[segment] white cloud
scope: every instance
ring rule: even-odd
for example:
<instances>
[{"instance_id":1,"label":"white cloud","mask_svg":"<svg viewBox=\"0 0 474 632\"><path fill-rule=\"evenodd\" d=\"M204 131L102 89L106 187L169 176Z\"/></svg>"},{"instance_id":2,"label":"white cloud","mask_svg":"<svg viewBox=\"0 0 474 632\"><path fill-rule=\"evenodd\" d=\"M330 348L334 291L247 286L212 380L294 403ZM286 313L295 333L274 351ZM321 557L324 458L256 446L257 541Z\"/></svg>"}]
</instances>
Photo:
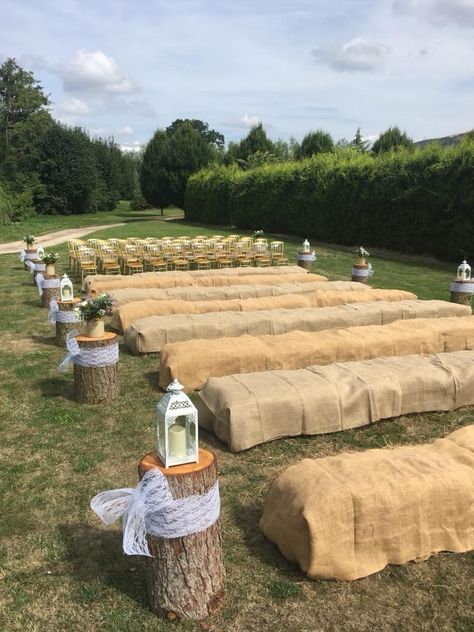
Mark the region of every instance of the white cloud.
<instances>
[{"instance_id":1,"label":"white cloud","mask_svg":"<svg viewBox=\"0 0 474 632\"><path fill-rule=\"evenodd\" d=\"M446 26L447 22L452 22L462 27L470 28L474 28L474 0L394 0L393 7L395 13L401 15L409 15L418 17L426 20L438 26Z\"/></svg>"},{"instance_id":2,"label":"white cloud","mask_svg":"<svg viewBox=\"0 0 474 632\"><path fill-rule=\"evenodd\" d=\"M311 50L314 60L323 63L340 72L361 71L369 72L379 69L383 64L386 56L388 52L388 48L382 44L376 43L372 43L365 39L357 37L351 40L342 46L327 45Z\"/></svg>"},{"instance_id":3,"label":"white cloud","mask_svg":"<svg viewBox=\"0 0 474 632\"><path fill-rule=\"evenodd\" d=\"M136 140L131 143L125 143L120 145L120 147L123 152L130 153L135 153L139 152L143 149L145 145L141 142Z\"/></svg>"},{"instance_id":4,"label":"white cloud","mask_svg":"<svg viewBox=\"0 0 474 632\"><path fill-rule=\"evenodd\" d=\"M63 100L59 102L54 111L60 116L65 115L63 114L74 116L88 116L91 112L90 108L86 102L76 97L72 97Z\"/></svg>"},{"instance_id":5,"label":"white cloud","mask_svg":"<svg viewBox=\"0 0 474 632\"><path fill-rule=\"evenodd\" d=\"M73 59L69 61L63 71L63 81L65 91L76 93L109 94L129 94L135 92L136 88L133 82L127 77L121 73L114 59L101 51L89 52L83 50L79 50Z\"/></svg>"},{"instance_id":6,"label":"white cloud","mask_svg":"<svg viewBox=\"0 0 474 632\"><path fill-rule=\"evenodd\" d=\"M121 127L116 129L115 132L118 135L130 135L134 134L134 132L133 128L127 125L123 127Z\"/></svg>"}]
</instances>

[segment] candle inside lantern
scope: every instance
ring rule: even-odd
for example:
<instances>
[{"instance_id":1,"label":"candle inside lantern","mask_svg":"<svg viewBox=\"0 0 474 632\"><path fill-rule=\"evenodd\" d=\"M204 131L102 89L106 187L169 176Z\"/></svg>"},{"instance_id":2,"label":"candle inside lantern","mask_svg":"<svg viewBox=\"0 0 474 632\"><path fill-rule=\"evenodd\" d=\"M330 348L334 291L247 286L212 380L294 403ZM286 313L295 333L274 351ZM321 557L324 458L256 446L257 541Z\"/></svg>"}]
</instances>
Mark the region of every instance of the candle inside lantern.
<instances>
[{"instance_id":1,"label":"candle inside lantern","mask_svg":"<svg viewBox=\"0 0 474 632\"><path fill-rule=\"evenodd\" d=\"M168 435L169 445L169 451L177 457L182 457L186 456L186 432L184 427L178 424L174 424L169 427Z\"/></svg>"}]
</instances>

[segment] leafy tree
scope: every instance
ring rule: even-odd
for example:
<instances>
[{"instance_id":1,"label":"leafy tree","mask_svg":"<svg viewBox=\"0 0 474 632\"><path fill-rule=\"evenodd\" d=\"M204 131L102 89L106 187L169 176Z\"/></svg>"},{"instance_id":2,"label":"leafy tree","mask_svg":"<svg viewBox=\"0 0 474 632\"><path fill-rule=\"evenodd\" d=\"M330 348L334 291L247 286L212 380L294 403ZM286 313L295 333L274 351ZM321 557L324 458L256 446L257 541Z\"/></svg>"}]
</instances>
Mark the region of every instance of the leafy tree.
<instances>
[{"instance_id":1,"label":"leafy tree","mask_svg":"<svg viewBox=\"0 0 474 632\"><path fill-rule=\"evenodd\" d=\"M126 200L134 200L139 194L139 186L138 175L141 163L142 156L134 152L122 152L122 162L120 182L120 198Z\"/></svg>"},{"instance_id":2,"label":"leafy tree","mask_svg":"<svg viewBox=\"0 0 474 632\"><path fill-rule=\"evenodd\" d=\"M273 153L274 146L272 142L268 137L261 122L251 128L247 136L239 143L239 158L247 160L250 155L259 152L266 152Z\"/></svg>"},{"instance_id":3,"label":"leafy tree","mask_svg":"<svg viewBox=\"0 0 474 632\"><path fill-rule=\"evenodd\" d=\"M51 116L48 111L49 99L43 92L41 85L34 78L32 73L22 69L13 58L9 58L0 67L0 165L2 169L3 178L9 181L9 188L14 192L21 192L28 188L34 188L37 184L36 172L38 164L38 147L40 138L52 122Z\"/></svg>"},{"instance_id":4,"label":"leafy tree","mask_svg":"<svg viewBox=\"0 0 474 632\"><path fill-rule=\"evenodd\" d=\"M96 156L92 142L84 131L79 128L72 128L55 123L48 128L41 141L39 175L43 188L42 193L36 195L36 205L39 212L53 214L73 214L96 210L100 207L101 199L101 183L96 161Z\"/></svg>"},{"instance_id":5,"label":"leafy tree","mask_svg":"<svg viewBox=\"0 0 474 632\"><path fill-rule=\"evenodd\" d=\"M209 123L196 119L178 119L165 129L167 133L174 133L182 124L189 124L196 132L200 134L207 143L214 145L216 149L223 150L225 141L224 135L215 130L209 128Z\"/></svg>"},{"instance_id":6,"label":"leafy tree","mask_svg":"<svg viewBox=\"0 0 474 632\"><path fill-rule=\"evenodd\" d=\"M414 145L413 141L406 133L401 131L397 126L390 127L384 132L383 132L375 142L372 148L373 153L378 154L396 150L400 148L406 148L411 149Z\"/></svg>"},{"instance_id":7,"label":"leafy tree","mask_svg":"<svg viewBox=\"0 0 474 632\"><path fill-rule=\"evenodd\" d=\"M359 151L363 152L367 151L369 145L369 141L364 141L361 133L361 129L360 126L357 130L353 140L351 141L350 145Z\"/></svg>"},{"instance_id":8,"label":"leafy tree","mask_svg":"<svg viewBox=\"0 0 474 632\"><path fill-rule=\"evenodd\" d=\"M188 177L210 162L215 158L215 149L200 133L196 131L189 122L183 122L170 131L158 130L146 147L140 171L140 181L142 194L147 202L161 209L162 215L164 208L170 205L183 206L184 202L184 193Z\"/></svg>"},{"instance_id":9,"label":"leafy tree","mask_svg":"<svg viewBox=\"0 0 474 632\"><path fill-rule=\"evenodd\" d=\"M334 142L331 135L327 132L321 129L314 131L312 131L305 135L298 152L298 157L299 159L311 156L315 154L334 151Z\"/></svg>"},{"instance_id":10,"label":"leafy tree","mask_svg":"<svg viewBox=\"0 0 474 632\"><path fill-rule=\"evenodd\" d=\"M98 138L92 141L92 146L95 156L99 179L99 184L97 196L97 204L100 210L113 210L120 198L120 191L123 157L119 147L115 143L112 139L106 140Z\"/></svg>"}]
</instances>

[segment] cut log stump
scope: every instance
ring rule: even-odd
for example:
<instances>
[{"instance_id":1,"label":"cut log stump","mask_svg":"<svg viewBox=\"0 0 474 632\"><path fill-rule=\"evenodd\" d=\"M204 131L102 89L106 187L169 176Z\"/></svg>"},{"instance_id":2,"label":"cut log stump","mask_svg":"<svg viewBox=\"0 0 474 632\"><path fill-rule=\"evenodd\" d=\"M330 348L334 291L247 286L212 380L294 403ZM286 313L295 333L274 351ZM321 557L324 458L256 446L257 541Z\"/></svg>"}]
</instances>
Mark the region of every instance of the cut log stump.
<instances>
[{"instance_id":1,"label":"cut log stump","mask_svg":"<svg viewBox=\"0 0 474 632\"><path fill-rule=\"evenodd\" d=\"M59 278L55 275L49 275L43 274L44 281L42 284L42 292L41 299L42 307L49 309L51 299L55 298L55 299L59 298L60 292L60 282ZM57 287L45 287L45 281L48 286L48 282L57 282L53 284Z\"/></svg>"},{"instance_id":2,"label":"cut log stump","mask_svg":"<svg viewBox=\"0 0 474 632\"><path fill-rule=\"evenodd\" d=\"M201 620L218 610L222 604L225 592L225 572L222 556L222 549L219 520L210 527L197 533L182 537L170 539L147 535L150 553L153 557L147 558L147 584L150 607L155 614L167 617L175 615L179 618ZM177 466L166 469L153 451L142 458L139 465L139 473L140 479L149 469L158 467L167 478L172 496L176 499L208 492L217 480L216 456L207 450L199 449L199 462Z\"/></svg>"},{"instance_id":3,"label":"cut log stump","mask_svg":"<svg viewBox=\"0 0 474 632\"><path fill-rule=\"evenodd\" d=\"M77 402L83 403L94 404L107 402L115 399L119 393L118 368L118 363L102 367L94 366L84 367L74 364L74 397ZM93 338L82 335L75 336L80 349L91 349L116 345L118 336L114 333L106 332L101 338Z\"/></svg>"},{"instance_id":4,"label":"cut log stump","mask_svg":"<svg viewBox=\"0 0 474 632\"><path fill-rule=\"evenodd\" d=\"M368 264L358 264L354 263L352 266L352 275L351 280L354 282L358 282L368 284L369 280L369 271Z\"/></svg>"},{"instance_id":5,"label":"cut log stump","mask_svg":"<svg viewBox=\"0 0 474 632\"><path fill-rule=\"evenodd\" d=\"M76 331L79 335L84 332L84 321L78 320L75 322L59 322L61 317L57 315L56 326L56 342L59 347L65 347L67 335L72 331ZM81 299L76 298L71 301L63 301L57 300L59 311L65 313L72 312Z\"/></svg>"}]
</instances>

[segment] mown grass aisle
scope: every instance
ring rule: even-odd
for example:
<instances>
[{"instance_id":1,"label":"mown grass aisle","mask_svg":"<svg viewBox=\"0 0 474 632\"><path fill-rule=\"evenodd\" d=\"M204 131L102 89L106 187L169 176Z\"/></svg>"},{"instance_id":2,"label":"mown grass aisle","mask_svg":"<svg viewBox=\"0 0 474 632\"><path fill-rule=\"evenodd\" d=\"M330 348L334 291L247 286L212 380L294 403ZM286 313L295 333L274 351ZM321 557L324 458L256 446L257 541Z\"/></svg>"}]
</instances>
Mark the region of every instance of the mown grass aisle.
<instances>
[{"instance_id":1,"label":"mown grass aisle","mask_svg":"<svg viewBox=\"0 0 474 632\"><path fill-rule=\"evenodd\" d=\"M157 388L158 357L134 357L121 345L120 369L121 394L117 400L103 406L80 405L72 401L72 371L62 375L56 370L65 352L54 345L54 328L46 322L47 312L40 307L37 290L15 255L0 256L0 493L2 500L0 528L0 629L7 631L116 631L169 630L171 624L157 619L147 610L142 559L122 556L120 528L103 528L89 508L89 500L100 490L136 485L139 457L153 449L156 437L154 407L161 394ZM466 631L472 623L472 573L474 554L440 554L424 563L388 568L376 575L351 583L310 581L265 539L257 526L268 485L282 469L302 458L334 454L341 451L428 442L474 421L474 410L463 409L450 413L415 415L331 435L280 440L232 455L212 434L201 431L201 444L217 453L222 499L222 532L229 591L222 612L207 622L211 631L254 631L411 630ZM371 258L375 271L374 286L416 291L420 298L449 299L449 282L456 270L451 265L380 254ZM136 222L93 235L106 237L231 233L177 222ZM314 245L319 258L314 270L335 279L349 279L353 257L348 249ZM62 256L57 272L66 270L67 254L65 245L57 248ZM174 630L201 630L197 623L178 623ZM299 240L287 240L288 252L292 258L299 247Z\"/></svg>"}]
</instances>

